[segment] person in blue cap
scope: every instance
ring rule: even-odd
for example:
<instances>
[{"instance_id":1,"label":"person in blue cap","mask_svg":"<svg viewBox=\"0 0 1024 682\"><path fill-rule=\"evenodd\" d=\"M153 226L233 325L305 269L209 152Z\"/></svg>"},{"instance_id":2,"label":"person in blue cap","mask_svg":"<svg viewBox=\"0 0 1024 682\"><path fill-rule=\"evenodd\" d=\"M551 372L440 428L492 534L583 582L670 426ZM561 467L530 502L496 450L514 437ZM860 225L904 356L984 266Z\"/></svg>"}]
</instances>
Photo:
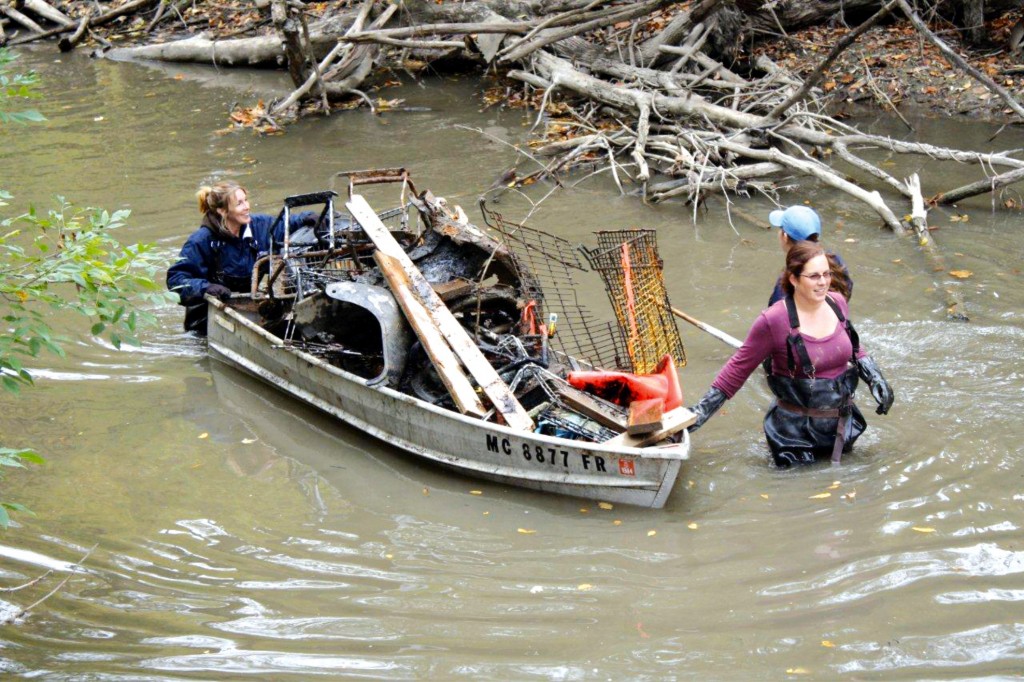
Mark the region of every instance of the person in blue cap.
<instances>
[{"instance_id":1,"label":"person in blue cap","mask_svg":"<svg viewBox=\"0 0 1024 682\"><path fill-rule=\"evenodd\" d=\"M771 226L779 228L779 241L784 252L788 253L793 245L801 241L818 242L821 232L821 219L815 210L803 205L795 205L787 208L773 211L768 215ZM853 283L846 265L842 258L833 251L827 251L827 255L832 263L834 272L831 282L831 290L840 292L848 301L852 295ZM781 278L776 283L769 300L769 306L785 297Z\"/></svg>"}]
</instances>

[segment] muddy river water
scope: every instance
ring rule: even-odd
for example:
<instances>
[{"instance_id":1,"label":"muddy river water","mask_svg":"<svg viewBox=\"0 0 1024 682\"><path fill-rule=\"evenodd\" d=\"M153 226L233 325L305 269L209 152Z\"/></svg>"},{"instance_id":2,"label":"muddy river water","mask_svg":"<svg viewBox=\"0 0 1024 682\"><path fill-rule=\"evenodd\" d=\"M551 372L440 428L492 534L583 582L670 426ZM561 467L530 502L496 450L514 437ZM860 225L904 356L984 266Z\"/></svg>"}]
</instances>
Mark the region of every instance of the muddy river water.
<instances>
[{"instance_id":1,"label":"muddy river water","mask_svg":"<svg viewBox=\"0 0 1024 682\"><path fill-rule=\"evenodd\" d=\"M826 242L843 254L857 282L851 309L862 338L896 389L896 405L886 418L865 409L871 427L842 465L783 472L770 467L759 424L770 394L757 376L696 435L691 459L663 511L613 507L478 482L428 467L206 358L204 345L180 333L179 308L161 307L140 348L117 352L76 328L65 359L39 360L37 386L18 397L0 394L0 433L6 446L33 446L48 455L47 465L5 476L3 494L34 509L0 536L0 544L72 564L88 553L82 570L20 623L0 627L0 673L41 679L683 679L1000 679L1024 671L1024 426L1024 301L1022 216L980 199L930 214L949 268L972 273L958 285L972 321L947 322L939 289L948 277L934 271L911 239L898 239L859 203L811 186L783 200L812 203L824 216ZM476 199L511 163L533 120L517 112L482 111L473 82L449 79L387 91L412 109L375 117L362 109L296 125L284 136L220 133L232 104L287 91L279 74L120 64L44 51L24 53L21 63L41 72L45 125L0 128L0 186L16 195L7 213L63 195L73 202L133 211L121 240L155 242L170 258L199 220L192 195L199 184L228 175L248 185L255 210L275 214L286 195L323 189L337 170L404 165L420 185L461 204L477 220ZM600 175L544 200L529 224L581 242L597 229L656 227L673 305L740 338L765 304L781 257L764 200L711 201L696 215L680 202L648 207ZM682 327L689 364L680 372L687 403L700 397L729 353L727 346L690 326ZM1009 129L989 144L993 126L949 120L919 120L919 139L981 149L1024 147L1023 132ZM965 168L928 163L905 169L922 171L926 194L972 179ZM0 556L2 585L24 583L44 571L39 562ZM33 588L0 595L4 615L39 598L64 575L60 571ZM528 198L507 194L499 206L511 220L527 214ZM597 285L580 293L595 309L608 310ZM882 121L866 127L905 137L902 129ZM536 203L548 189L534 185L527 196Z\"/></svg>"}]
</instances>

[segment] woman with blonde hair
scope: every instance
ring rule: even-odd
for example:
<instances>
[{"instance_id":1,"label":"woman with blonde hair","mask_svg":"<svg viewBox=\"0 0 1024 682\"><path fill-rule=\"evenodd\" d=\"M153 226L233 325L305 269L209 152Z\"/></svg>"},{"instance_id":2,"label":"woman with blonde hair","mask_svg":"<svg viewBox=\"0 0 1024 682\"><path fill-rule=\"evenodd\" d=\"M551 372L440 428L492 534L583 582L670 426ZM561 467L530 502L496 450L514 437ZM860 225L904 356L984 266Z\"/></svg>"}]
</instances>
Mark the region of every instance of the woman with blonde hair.
<instances>
[{"instance_id":1,"label":"woman with blonde hair","mask_svg":"<svg viewBox=\"0 0 1024 682\"><path fill-rule=\"evenodd\" d=\"M272 243L282 243L284 235L284 223L268 214L251 214L247 190L234 181L224 181L198 189L196 196L202 217L200 227L187 239L180 252L179 258L167 271L167 287L179 295L180 304L186 307L185 330L206 334L206 294L225 300L234 292L250 292L252 272L255 263L270 252ZM317 216L315 212L303 212L290 216L290 231L315 223Z\"/></svg>"}]
</instances>

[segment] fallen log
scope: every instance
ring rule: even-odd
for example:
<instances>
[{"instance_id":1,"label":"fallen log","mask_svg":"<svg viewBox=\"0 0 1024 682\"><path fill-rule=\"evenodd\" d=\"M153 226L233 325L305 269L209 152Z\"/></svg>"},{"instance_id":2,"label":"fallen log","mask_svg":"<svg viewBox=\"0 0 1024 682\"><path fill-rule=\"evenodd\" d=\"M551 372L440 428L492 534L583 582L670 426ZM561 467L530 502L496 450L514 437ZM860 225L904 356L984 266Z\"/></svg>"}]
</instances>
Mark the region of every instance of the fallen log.
<instances>
[{"instance_id":1,"label":"fallen log","mask_svg":"<svg viewBox=\"0 0 1024 682\"><path fill-rule=\"evenodd\" d=\"M12 6L4 3L0 3L0 13L6 15L9 19L37 35L31 36L28 39L34 39L44 33L44 29L30 18L16 9ZM18 41L11 41L12 46L18 44Z\"/></svg>"},{"instance_id":2,"label":"fallen log","mask_svg":"<svg viewBox=\"0 0 1024 682\"><path fill-rule=\"evenodd\" d=\"M108 23L120 17L129 15L157 1L158 0L130 0L129 2L95 17L90 20L90 27L97 27ZM77 26L73 23L70 25L62 26L40 33L11 41L11 45L18 45L63 34L74 30ZM4 5L0 5L1 10Z\"/></svg>"},{"instance_id":3,"label":"fallen log","mask_svg":"<svg viewBox=\"0 0 1024 682\"><path fill-rule=\"evenodd\" d=\"M58 48L60 52L68 52L72 50L84 36L89 26L90 17L86 16L79 23L74 33L70 36L61 37L58 43Z\"/></svg>"},{"instance_id":4,"label":"fallen log","mask_svg":"<svg viewBox=\"0 0 1024 682\"><path fill-rule=\"evenodd\" d=\"M991 193L1024 179L1024 167L1013 170L971 183L937 194L929 202L933 204L951 205L970 197L976 196L985 193Z\"/></svg>"},{"instance_id":5,"label":"fallen log","mask_svg":"<svg viewBox=\"0 0 1024 682\"><path fill-rule=\"evenodd\" d=\"M215 65L284 66L284 49L278 36L236 39L223 41L211 39L201 34L191 38L166 43L123 48L115 48L103 54L106 58L116 61L151 60L185 63L207 63Z\"/></svg>"},{"instance_id":6,"label":"fallen log","mask_svg":"<svg viewBox=\"0 0 1024 682\"><path fill-rule=\"evenodd\" d=\"M75 21L43 0L20 0L23 8L44 19L59 26L70 27L76 25Z\"/></svg>"}]
</instances>

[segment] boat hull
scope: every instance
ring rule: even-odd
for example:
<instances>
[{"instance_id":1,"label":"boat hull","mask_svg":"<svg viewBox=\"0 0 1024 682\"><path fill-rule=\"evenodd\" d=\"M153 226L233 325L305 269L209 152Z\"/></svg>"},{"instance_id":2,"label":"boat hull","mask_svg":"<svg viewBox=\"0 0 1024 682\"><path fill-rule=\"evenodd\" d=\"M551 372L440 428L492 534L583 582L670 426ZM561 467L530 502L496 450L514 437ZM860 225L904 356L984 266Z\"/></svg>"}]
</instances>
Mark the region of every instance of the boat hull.
<instances>
[{"instance_id":1,"label":"boat hull","mask_svg":"<svg viewBox=\"0 0 1024 682\"><path fill-rule=\"evenodd\" d=\"M213 299L209 307L208 342L212 357L241 369L360 430L409 453L472 476L531 489L596 500L655 508L663 507L689 453L690 441L684 429L680 443L648 448L614 447L520 431L441 408L381 385L376 386L303 351L288 346L228 305Z\"/></svg>"}]
</instances>

